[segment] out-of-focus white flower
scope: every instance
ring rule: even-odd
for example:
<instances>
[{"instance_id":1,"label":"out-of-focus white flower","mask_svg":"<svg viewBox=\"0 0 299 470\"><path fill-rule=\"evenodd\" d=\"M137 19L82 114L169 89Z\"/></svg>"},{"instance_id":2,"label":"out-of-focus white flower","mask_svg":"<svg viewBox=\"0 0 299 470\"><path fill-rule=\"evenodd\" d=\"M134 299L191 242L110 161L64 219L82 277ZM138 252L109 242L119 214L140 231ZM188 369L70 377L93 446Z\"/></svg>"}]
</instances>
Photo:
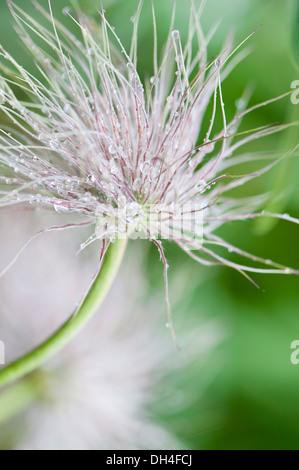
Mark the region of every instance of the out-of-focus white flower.
<instances>
[{"instance_id":1,"label":"out-of-focus white flower","mask_svg":"<svg viewBox=\"0 0 299 470\"><path fill-rule=\"evenodd\" d=\"M153 419L148 409L149 404L158 399L157 385L165 373L172 370L179 374L189 362L200 356L204 357L223 336L218 324L197 325L191 332L182 332L181 339L182 351L173 356L173 344L161 328L161 312L163 308L156 295L148 297L146 290L146 277L142 269L142 253L129 251L113 290L98 313L82 333L55 359L49 362L36 378L34 383L39 383L40 395L32 406L15 421L15 427L22 421L22 436L17 434L15 448L28 449L79 449L180 448L182 444ZM79 301L93 269L97 251L86 252L84 260L77 260L74 256L77 241L73 234L65 233L58 243L50 238L37 240L23 255L17 268L7 275L1 286L0 328L1 338L6 344L7 362L25 352L60 325L63 313L71 308L75 296ZM18 222L11 233L1 233L0 241L10 251L44 222L33 213L25 215L17 210ZM14 218L8 210L2 216L6 226L11 226ZM55 222L51 216L48 223Z\"/></svg>"}]
</instances>

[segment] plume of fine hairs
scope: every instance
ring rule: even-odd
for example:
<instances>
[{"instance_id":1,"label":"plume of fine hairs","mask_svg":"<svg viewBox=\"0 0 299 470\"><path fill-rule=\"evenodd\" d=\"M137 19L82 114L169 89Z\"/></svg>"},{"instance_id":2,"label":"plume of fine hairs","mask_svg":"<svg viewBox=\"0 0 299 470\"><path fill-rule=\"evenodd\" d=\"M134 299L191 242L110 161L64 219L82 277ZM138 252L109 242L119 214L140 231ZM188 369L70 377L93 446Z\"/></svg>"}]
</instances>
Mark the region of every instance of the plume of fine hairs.
<instances>
[{"instance_id":1,"label":"plume of fine hairs","mask_svg":"<svg viewBox=\"0 0 299 470\"><path fill-rule=\"evenodd\" d=\"M298 223L296 219L286 215L258 213L263 197L238 198L229 192L267 172L278 162L279 157L248 175L236 175L232 168L243 162L263 160L263 154L240 154L241 147L251 141L285 129L285 125L267 126L240 134L238 129L243 117L268 102L247 109L246 97L240 101L235 117L229 122L225 112L222 82L244 55L241 48L251 35L234 49L230 43L226 44L216 61L208 62L207 46L213 35L213 29L205 38L199 22L202 9L196 10L194 3L190 1L190 23L188 40L182 44L179 30L174 29L175 14L171 22L169 35L162 54L158 53L155 15L153 6L154 32L154 76L144 83L140 79L137 66L138 52L137 41L141 2L135 15L131 49L127 52L106 18L104 10L99 11L99 22L95 23L81 13L73 14L71 10L64 9L65 16L77 26L81 39L74 36L65 25L54 19L50 1L47 11L34 2L36 9L49 22L46 27L9 0L9 4L20 36L34 57L36 76L27 71L2 47L1 52L4 73L1 82L1 111L13 123L13 128L2 127L0 137L0 162L2 166L0 207L19 205L52 209L63 214L78 214L81 221L50 229L61 230L86 224L94 227L94 233L81 246L81 250L98 239L102 240L104 253L108 245L125 232L135 229L146 232L152 208L163 205L162 216L170 222L159 224L157 236L148 233L148 238L157 246L163 262L166 292L168 300L167 274L168 266L161 241L170 228L176 232L175 242L195 260L206 265L224 265L234 268L250 279L248 273L299 273L274 262L254 256L227 243L214 232L228 221L245 220L263 216L276 217ZM188 221L196 210L203 216L203 227L194 227L192 233L181 233L174 213L177 206L181 209L180 220ZM248 259L251 264L232 262L217 251L219 247ZM199 133L203 134L204 118L211 100L213 104L211 119L202 142L198 144ZM222 131L215 131L215 121L218 114L222 117ZM195 41L198 51L193 55Z\"/></svg>"},{"instance_id":2,"label":"plume of fine hairs","mask_svg":"<svg viewBox=\"0 0 299 470\"><path fill-rule=\"evenodd\" d=\"M47 367L31 378L39 392L30 407L12 422L14 433L13 448L38 450L53 449L91 449L182 448L182 443L159 425L147 410L150 403L154 403L159 399L158 384L166 371L174 370L178 378L193 358L203 358L221 339L223 328L215 324L194 325L192 341L183 334L184 350L173 362L172 345L161 333L159 326L161 322L161 301L153 295L147 299L145 276L142 269L142 252L139 257L134 247L134 257L130 251L113 290L103 306L103 315L97 315L78 340L73 342L64 350L59 358L48 363ZM80 292L94 268L95 250L90 251L83 264L73 256L77 241L71 233L66 233L59 244L54 240L41 239L36 241L34 250L28 250L21 259L17 272L8 274L1 286L1 307L0 324L1 338L6 341L7 361L24 352L57 326L64 311L71 308L75 292ZM34 214L21 214L19 216L19 227L13 240L10 234L1 233L1 242L12 249L20 240L29 236L40 224ZM5 423L0 430L0 446L9 430L11 425ZM2 219L8 224L13 223L14 216L6 210ZM36 289L36 272L42 281L40 289ZM53 290L57 293L57 303L60 307L53 305ZM47 214L48 223L53 223L53 215ZM21 423L22 433L15 431Z\"/></svg>"}]
</instances>

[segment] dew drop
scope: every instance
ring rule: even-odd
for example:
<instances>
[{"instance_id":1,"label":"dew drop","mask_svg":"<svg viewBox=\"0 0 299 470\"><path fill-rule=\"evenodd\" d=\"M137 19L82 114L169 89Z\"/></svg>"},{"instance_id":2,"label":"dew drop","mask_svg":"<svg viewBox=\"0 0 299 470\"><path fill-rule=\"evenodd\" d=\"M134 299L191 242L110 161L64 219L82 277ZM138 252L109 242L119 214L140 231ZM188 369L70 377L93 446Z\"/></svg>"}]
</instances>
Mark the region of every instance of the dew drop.
<instances>
[{"instance_id":1,"label":"dew drop","mask_svg":"<svg viewBox=\"0 0 299 470\"><path fill-rule=\"evenodd\" d=\"M61 205L55 204L54 207L55 211L59 213L68 212L69 209L66 207Z\"/></svg>"},{"instance_id":2,"label":"dew drop","mask_svg":"<svg viewBox=\"0 0 299 470\"><path fill-rule=\"evenodd\" d=\"M87 176L88 181L92 183L95 183L96 181L96 179L94 175L90 174Z\"/></svg>"},{"instance_id":3,"label":"dew drop","mask_svg":"<svg viewBox=\"0 0 299 470\"><path fill-rule=\"evenodd\" d=\"M173 32L172 30L172 36L174 40L180 39L180 34L178 30L174 30Z\"/></svg>"},{"instance_id":4,"label":"dew drop","mask_svg":"<svg viewBox=\"0 0 299 470\"><path fill-rule=\"evenodd\" d=\"M110 145L108 149L109 153L111 154L115 154L116 153L116 149L115 149L114 145Z\"/></svg>"}]
</instances>

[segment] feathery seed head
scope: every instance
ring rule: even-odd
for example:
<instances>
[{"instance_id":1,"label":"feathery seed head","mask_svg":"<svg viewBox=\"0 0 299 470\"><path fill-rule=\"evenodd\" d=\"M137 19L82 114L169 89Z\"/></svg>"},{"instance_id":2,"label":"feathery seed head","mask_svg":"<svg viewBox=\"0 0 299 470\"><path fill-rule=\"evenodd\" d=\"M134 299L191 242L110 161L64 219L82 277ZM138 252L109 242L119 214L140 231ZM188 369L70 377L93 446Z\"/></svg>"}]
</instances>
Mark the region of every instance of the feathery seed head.
<instances>
[{"instance_id":1,"label":"feathery seed head","mask_svg":"<svg viewBox=\"0 0 299 470\"><path fill-rule=\"evenodd\" d=\"M12 129L2 127L0 135L0 161L3 171L0 182L0 207L16 204L29 204L52 208L61 213L76 213L83 217L83 223L94 225L94 234L81 248L98 239L104 244L122 236L146 236L157 244L167 272L167 264L159 238L173 238L190 256L204 264L226 264L241 271L287 272L283 266L250 255L227 244L213 232L228 220L241 220L262 216L256 212L262 202L260 196L244 199L227 196L228 192L267 171L274 162L250 175L234 176L227 170L240 163L256 159L255 155L238 155L239 148L251 140L282 130L285 126L266 126L252 132L238 134L238 128L243 116L259 106L246 110L247 96L239 101L236 116L228 123L226 116L221 83L244 54L234 55L246 40L235 49L228 43L215 61L207 62L207 45L213 35L213 31L205 38L199 22L199 14L191 1L190 28L187 43L182 45L180 32L174 29L174 15L163 54L158 58L155 15L154 76L142 83L137 68L137 34L141 3L134 18L133 38L130 52L126 51L117 35L106 19L104 11L99 11L100 26L80 13L75 18L69 9L63 10L76 24L81 34L81 40L74 36L65 25L53 19L50 0L48 12L34 2L39 12L49 21L49 27L43 26L13 3L9 2L22 41L34 55L37 72L36 77L19 65L7 51L1 48L1 57L8 63L0 83L1 112L14 124ZM230 262L209 248L218 245L255 261L272 265L270 269L250 268ZM203 132L205 116L211 100L213 105L210 124L205 131L205 138L198 144L198 134ZM219 113L223 122L222 131L215 131L215 119ZM298 222L289 217L273 214L278 217ZM193 53L195 39L197 43L197 53ZM193 250L200 250L200 255L193 254Z\"/></svg>"}]
</instances>

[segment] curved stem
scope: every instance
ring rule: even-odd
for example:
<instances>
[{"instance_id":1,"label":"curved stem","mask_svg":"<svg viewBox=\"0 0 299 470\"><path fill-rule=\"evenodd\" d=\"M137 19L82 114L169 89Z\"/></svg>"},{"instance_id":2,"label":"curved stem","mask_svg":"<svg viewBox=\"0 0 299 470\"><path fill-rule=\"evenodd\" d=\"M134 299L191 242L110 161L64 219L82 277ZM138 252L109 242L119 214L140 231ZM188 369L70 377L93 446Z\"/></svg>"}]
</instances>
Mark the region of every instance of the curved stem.
<instances>
[{"instance_id":1,"label":"curved stem","mask_svg":"<svg viewBox=\"0 0 299 470\"><path fill-rule=\"evenodd\" d=\"M43 343L26 355L0 370L0 387L7 385L21 378L35 370L43 364L60 350L81 330L97 310L104 299L110 288L112 283L115 278L122 260L126 244L126 240L118 240L110 245L105 256L101 269L95 281L76 315L72 315L54 334Z\"/></svg>"},{"instance_id":2,"label":"curved stem","mask_svg":"<svg viewBox=\"0 0 299 470\"><path fill-rule=\"evenodd\" d=\"M30 379L26 379L21 381L5 390L0 392L0 425L4 424L16 416L20 413L24 411L38 399L40 395L38 390L34 383Z\"/></svg>"}]
</instances>

